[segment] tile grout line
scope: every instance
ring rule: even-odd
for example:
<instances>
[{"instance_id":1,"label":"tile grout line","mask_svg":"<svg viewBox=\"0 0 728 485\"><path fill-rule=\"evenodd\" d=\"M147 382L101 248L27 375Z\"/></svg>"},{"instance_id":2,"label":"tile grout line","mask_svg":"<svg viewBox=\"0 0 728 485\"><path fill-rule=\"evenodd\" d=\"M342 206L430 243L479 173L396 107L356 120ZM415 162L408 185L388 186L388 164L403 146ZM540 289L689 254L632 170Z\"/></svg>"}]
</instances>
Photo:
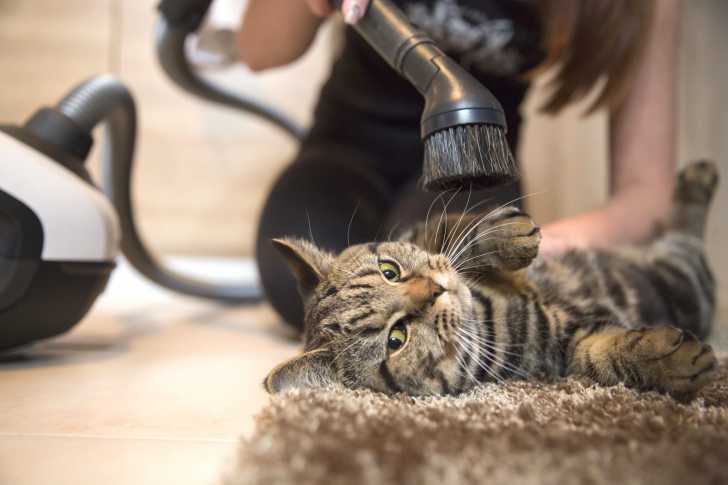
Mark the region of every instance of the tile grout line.
<instances>
[{"instance_id":1,"label":"tile grout line","mask_svg":"<svg viewBox=\"0 0 728 485\"><path fill-rule=\"evenodd\" d=\"M148 441L181 442L212 443L221 444L234 444L238 442L238 439L208 438L178 438L155 436L125 436L105 435L83 434L45 433L16 433L0 432L0 438L43 438L66 439L72 438L85 439L93 439L119 441Z\"/></svg>"}]
</instances>

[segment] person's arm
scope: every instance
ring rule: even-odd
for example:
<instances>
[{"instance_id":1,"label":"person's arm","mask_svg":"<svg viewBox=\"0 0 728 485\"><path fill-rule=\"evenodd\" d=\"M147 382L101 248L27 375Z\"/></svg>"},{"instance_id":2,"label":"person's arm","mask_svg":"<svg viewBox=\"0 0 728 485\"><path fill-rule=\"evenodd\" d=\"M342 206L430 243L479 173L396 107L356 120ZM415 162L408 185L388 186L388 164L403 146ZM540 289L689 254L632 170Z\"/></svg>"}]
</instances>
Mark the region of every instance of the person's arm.
<instances>
[{"instance_id":1,"label":"person's arm","mask_svg":"<svg viewBox=\"0 0 728 485\"><path fill-rule=\"evenodd\" d=\"M314 13L305 1L299 0L249 0L237 36L237 45L240 61L254 71L259 71L288 64L299 58L311 45L322 22L322 17Z\"/></svg>"},{"instance_id":2,"label":"person's arm","mask_svg":"<svg viewBox=\"0 0 728 485\"><path fill-rule=\"evenodd\" d=\"M645 59L636 74L633 85L624 103L612 113L610 120L611 193L614 199L621 198L640 206L642 215L653 221L662 219L669 215L675 171L677 125L676 106L676 78L677 50L679 31L679 2L675 0L660 0L656 2L655 22L644 54ZM624 226L626 233L638 239L647 235L640 224Z\"/></svg>"},{"instance_id":3,"label":"person's arm","mask_svg":"<svg viewBox=\"0 0 728 485\"><path fill-rule=\"evenodd\" d=\"M655 226L669 215L675 167L676 115L676 76L677 44L679 32L679 0L658 0L652 28L638 68L629 92L622 105L610 113L610 199L602 209L552 223L543 228L542 253L546 255L557 253L572 247L605 246L639 242L649 237Z\"/></svg>"},{"instance_id":4,"label":"person's arm","mask_svg":"<svg viewBox=\"0 0 728 485\"><path fill-rule=\"evenodd\" d=\"M332 13L329 0L248 0L248 4L242 19L236 42L240 61L254 71L259 71L288 64L294 61L306 52L311 45L324 18ZM361 17L366 9L369 0L344 0L342 4L342 12L347 23L356 23Z\"/></svg>"}]
</instances>

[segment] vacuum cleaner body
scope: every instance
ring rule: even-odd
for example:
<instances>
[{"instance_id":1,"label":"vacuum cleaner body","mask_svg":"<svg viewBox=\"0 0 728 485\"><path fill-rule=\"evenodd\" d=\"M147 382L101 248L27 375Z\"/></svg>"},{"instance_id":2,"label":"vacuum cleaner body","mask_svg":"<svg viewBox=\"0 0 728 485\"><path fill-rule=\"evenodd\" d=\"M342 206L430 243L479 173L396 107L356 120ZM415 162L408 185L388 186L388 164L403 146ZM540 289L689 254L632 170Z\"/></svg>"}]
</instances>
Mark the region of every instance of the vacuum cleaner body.
<instances>
[{"instance_id":1,"label":"vacuum cleaner body","mask_svg":"<svg viewBox=\"0 0 728 485\"><path fill-rule=\"evenodd\" d=\"M117 255L123 253L130 265L150 281L181 294L240 304L258 303L262 297L258 284L220 284L179 273L170 267L147 247L137 226L131 195L131 186L136 137L136 107L132 94L124 84L110 76L96 76L73 88L55 107L39 109L23 126L0 126L0 243L0 352L63 333L81 321L105 287L114 268ZM105 138L101 153L101 178L97 189L84 165L93 142L92 131L103 123Z\"/></svg>"},{"instance_id":2,"label":"vacuum cleaner body","mask_svg":"<svg viewBox=\"0 0 728 485\"><path fill-rule=\"evenodd\" d=\"M110 203L90 182L82 161L42 140L22 128L0 128L0 151L4 154L0 166L0 351L63 333L80 321L106 286L119 252L120 238L119 222Z\"/></svg>"}]
</instances>

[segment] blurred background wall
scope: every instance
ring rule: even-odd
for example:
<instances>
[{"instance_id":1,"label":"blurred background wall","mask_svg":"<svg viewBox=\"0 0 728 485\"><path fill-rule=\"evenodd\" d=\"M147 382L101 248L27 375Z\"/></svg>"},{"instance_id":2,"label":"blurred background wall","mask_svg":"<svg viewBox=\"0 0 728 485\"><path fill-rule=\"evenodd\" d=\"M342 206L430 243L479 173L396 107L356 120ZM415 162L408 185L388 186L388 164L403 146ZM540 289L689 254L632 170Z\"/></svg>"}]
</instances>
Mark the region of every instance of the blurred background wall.
<instances>
[{"instance_id":1,"label":"blurred background wall","mask_svg":"<svg viewBox=\"0 0 728 485\"><path fill-rule=\"evenodd\" d=\"M198 253L235 256L251 254L256 222L267 188L295 151L295 145L277 130L228 110L206 106L170 85L157 66L153 51L154 0L0 0L0 122L21 122L40 105L54 102L72 86L93 73L111 72L122 78L134 92L140 107L140 137L138 146L135 197L144 233L158 250L170 253ZM709 251L721 282L722 302L728 302L728 252L723 250L728 238L728 100L723 88L728 82L728 60L724 54L728 41L728 2L721 0L693 0L684 2L679 74L680 116L679 157L682 162L701 156L719 160L724 178L709 225ZM531 214L541 223L599 206L606 198L606 119L603 113L583 119L584 106L575 106L557 118L544 117L536 111L544 96L539 81L527 103L525 140L520 155L524 162ZM218 82L271 102L304 123L308 121L319 87L327 72L334 49L335 27L330 25L320 35L313 49L295 65L255 76L240 66L209 74ZM234 27L244 7L244 0L216 0L213 13L213 22Z\"/></svg>"}]
</instances>

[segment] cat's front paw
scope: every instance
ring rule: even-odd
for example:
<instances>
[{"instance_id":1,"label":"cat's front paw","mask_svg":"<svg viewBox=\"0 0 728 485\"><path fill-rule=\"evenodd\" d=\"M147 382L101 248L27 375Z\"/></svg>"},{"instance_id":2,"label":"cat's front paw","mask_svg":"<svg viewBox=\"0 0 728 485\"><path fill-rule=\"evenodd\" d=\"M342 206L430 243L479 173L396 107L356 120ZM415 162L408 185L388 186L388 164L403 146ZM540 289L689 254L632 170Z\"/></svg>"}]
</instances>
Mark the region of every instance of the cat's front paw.
<instances>
[{"instance_id":1,"label":"cat's front paw","mask_svg":"<svg viewBox=\"0 0 728 485\"><path fill-rule=\"evenodd\" d=\"M506 207L495 213L492 220L482 228L481 234L482 242L481 251L485 254L492 254L498 260L500 268L512 271L528 266L537 255L541 237L540 229L534 222L528 214L515 207Z\"/></svg>"},{"instance_id":2,"label":"cat's front paw","mask_svg":"<svg viewBox=\"0 0 728 485\"><path fill-rule=\"evenodd\" d=\"M694 393L711 380L717 367L717 360L711 346L703 343L690 333L673 327L665 326L628 332L625 338L625 349L628 353L641 382L645 387L652 388L675 395L686 395Z\"/></svg>"}]
</instances>

